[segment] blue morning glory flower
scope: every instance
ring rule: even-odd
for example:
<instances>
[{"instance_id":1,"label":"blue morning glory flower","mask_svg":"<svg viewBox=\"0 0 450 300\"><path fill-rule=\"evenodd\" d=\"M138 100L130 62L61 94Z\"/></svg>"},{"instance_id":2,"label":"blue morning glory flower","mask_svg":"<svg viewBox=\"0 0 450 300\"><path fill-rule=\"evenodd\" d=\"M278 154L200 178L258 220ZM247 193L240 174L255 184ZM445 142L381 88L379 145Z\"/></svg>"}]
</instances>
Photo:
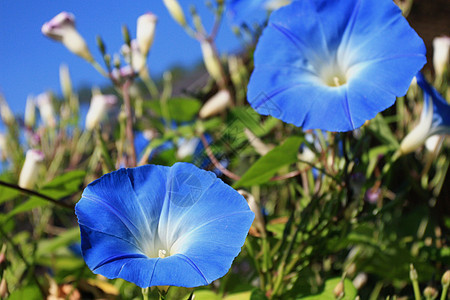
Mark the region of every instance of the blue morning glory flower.
<instances>
[{"instance_id":1,"label":"blue morning glory flower","mask_svg":"<svg viewBox=\"0 0 450 300\"><path fill-rule=\"evenodd\" d=\"M444 98L439 93L435 88L428 83L423 75L420 72L416 75L417 83L423 91L424 101L423 107L419 123L402 141L400 145L400 150L401 154L406 154L415 150L423 144L426 140L428 138L434 135L446 134L450 134L450 106Z\"/></svg>"},{"instance_id":2,"label":"blue morning glory flower","mask_svg":"<svg viewBox=\"0 0 450 300\"><path fill-rule=\"evenodd\" d=\"M75 208L81 232L82 253L87 265L93 272L111 278L121 278L134 283L143 288L151 286L173 286L194 287L208 284L226 274L234 258L239 254L253 220L254 216L244 198L210 172L202 170L188 163L177 163L170 167L148 165L132 169L123 169L107 174L87 186Z\"/></svg>"},{"instance_id":3,"label":"blue morning glory flower","mask_svg":"<svg viewBox=\"0 0 450 300\"><path fill-rule=\"evenodd\" d=\"M415 33L392 0L354 0L340 1L318 0L300 0L279 9L271 14L268 25L263 32L255 52L255 67L248 86L248 99L252 107L261 114L270 115L305 129L322 129L332 131L348 131L359 127L366 121L393 104L396 98L405 94L413 77L426 62L424 44L421 38Z\"/></svg>"}]
</instances>

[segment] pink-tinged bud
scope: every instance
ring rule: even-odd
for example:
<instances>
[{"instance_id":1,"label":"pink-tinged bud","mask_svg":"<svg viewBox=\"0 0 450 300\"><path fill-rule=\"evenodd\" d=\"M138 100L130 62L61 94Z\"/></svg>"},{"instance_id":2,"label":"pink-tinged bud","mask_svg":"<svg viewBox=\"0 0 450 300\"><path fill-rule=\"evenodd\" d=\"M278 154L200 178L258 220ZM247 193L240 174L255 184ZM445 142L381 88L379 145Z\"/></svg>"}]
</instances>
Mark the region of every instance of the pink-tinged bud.
<instances>
[{"instance_id":1,"label":"pink-tinged bud","mask_svg":"<svg viewBox=\"0 0 450 300\"><path fill-rule=\"evenodd\" d=\"M0 114L1 118L4 123L5 124L9 126L15 123L15 118L8 104L1 94L0 96Z\"/></svg>"},{"instance_id":2,"label":"pink-tinged bud","mask_svg":"<svg viewBox=\"0 0 450 300\"><path fill-rule=\"evenodd\" d=\"M156 25L158 19L157 16L151 13L147 13L140 16L137 20L137 31L136 36L137 42L140 52L142 56L146 57L150 49L153 44Z\"/></svg>"},{"instance_id":3,"label":"pink-tinged bud","mask_svg":"<svg viewBox=\"0 0 450 300\"><path fill-rule=\"evenodd\" d=\"M42 120L45 125L52 128L56 127L56 119L52 101L49 94L47 93L43 93L37 96L36 103L39 109L41 117Z\"/></svg>"},{"instance_id":4,"label":"pink-tinged bud","mask_svg":"<svg viewBox=\"0 0 450 300\"><path fill-rule=\"evenodd\" d=\"M62 12L56 16L48 22L43 25L41 30L44 35L57 41L61 42L65 45L68 50L92 63L93 58L90 52L84 39L78 32L75 27L75 18L73 14L65 12Z\"/></svg>"},{"instance_id":5,"label":"pink-tinged bud","mask_svg":"<svg viewBox=\"0 0 450 300\"><path fill-rule=\"evenodd\" d=\"M442 76L447 69L449 65L450 43L450 37L444 36L440 37L437 37L433 39L433 51L434 49L433 58L433 65L435 72L438 77Z\"/></svg>"},{"instance_id":6,"label":"pink-tinged bud","mask_svg":"<svg viewBox=\"0 0 450 300\"><path fill-rule=\"evenodd\" d=\"M231 96L228 90L221 90L216 94L212 97L204 104L199 113L200 118L207 118L211 116L216 115L226 110L227 107L231 105L232 101Z\"/></svg>"},{"instance_id":7,"label":"pink-tinged bud","mask_svg":"<svg viewBox=\"0 0 450 300\"><path fill-rule=\"evenodd\" d=\"M35 185L39 175L39 170L42 163L44 159L44 155L41 151L32 149L27 151L25 161L20 174L19 179L18 185L22 188L29 189L33 189Z\"/></svg>"},{"instance_id":8,"label":"pink-tinged bud","mask_svg":"<svg viewBox=\"0 0 450 300\"><path fill-rule=\"evenodd\" d=\"M3 299L7 297L8 295L8 288L7 283L5 278L1 278L3 279L0 282L0 298Z\"/></svg>"},{"instance_id":9,"label":"pink-tinged bud","mask_svg":"<svg viewBox=\"0 0 450 300\"><path fill-rule=\"evenodd\" d=\"M187 24L184 13L182 9L177 0L163 0L163 2L173 19L183 27L187 26Z\"/></svg>"},{"instance_id":10,"label":"pink-tinged bud","mask_svg":"<svg viewBox=\"0 0 450 300\"><path fill-rule=\"evenodd\" d=\"M450 270L447 270L443 275L441 281L442 285L446 286L450 285Z\"/></svg>"},{"instance_id":11,"label":"pink-tinged bud","mask_svg":"<svg viewBox=\"0 0 450 300\"><path fill-rule=\"evenodd\" d=\"M333 290L333 293L336 299L340 299L345 295L344 284L343 280L341 280L335 287Z\"/></svg>"},{"instance_id":12,"label":"pink-tinged bud","mask_svg":"<svg viewBox=\"0 0 450 300\"><path fill-rule=\"evenodd\" d=\"M359 273L353 280L353 284L355 288L359 290L360 289L367 283L368 277L366 273Z\"/></svg>"},{"instance_id":13,"label":"pink-tinged bud","mask_svg":"<svg viewBox=\"0 0 450 300\"><path fill-rule=\"evenodd\" d=\"M24 122L27 127L31 128L35 125L36 117L36 106L34 98L32 96L28 96L26 103L24 118Z\"/></svg>"},{"instance_id":14,"label":"pink-tinged bud","mask_svg":"<svg viewBox=\"0 0 450 300\"><path fill-rule=\"evenodd\" d=\"M98 127L103 119L106 118L108 112L118 101L117 97L113 95L103 95L94 95L91 100L91 102L86 118L85 126L87 130L91 131Z\"/></svg>"}]
</instances>

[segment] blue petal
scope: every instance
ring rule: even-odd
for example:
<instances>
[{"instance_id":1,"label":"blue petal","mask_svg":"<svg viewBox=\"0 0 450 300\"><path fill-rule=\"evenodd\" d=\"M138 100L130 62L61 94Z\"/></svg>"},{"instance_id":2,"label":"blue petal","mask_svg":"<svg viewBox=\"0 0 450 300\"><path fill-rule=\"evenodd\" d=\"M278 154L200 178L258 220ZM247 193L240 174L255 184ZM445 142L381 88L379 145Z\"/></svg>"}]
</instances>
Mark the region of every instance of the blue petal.
<instances>
[{"instance_id":1,"label":"blue petal","mask_svg":"<svg viewBox=\"0 0 450 300\"><path fill-rule=\"evenodd\" d=\"M243 197L216 177L213 173L201 170L191 164L177 163L173 167L145 166L133 169L122 169L106 175L90 184L86 189L76 207L76 211L82 236L82 252L87 264L94 273L101 274L109 278L122 278L143 287L158 285L170 285L190 287L205 285L222 276L228 271L234 258L238 255L254 217ZM160 258L160 251L167 251L168 257Z\"/></svg>"},{"instance_id":2,"label":"blue petal","mask_svg":"<svg viewBox=\"0 0 450 300\"><path fill-rule=\"evenodd\" d=\"M268 114L305 129L322 129L336 131L347 131L359 127L366 121L393 104L397 96L404 95L414 75L426 63L424 43L409 26L394 3L389 0L354 0L346 1L302 0L293 3L274 12L271 16L268 25L259 41L255 54L255 68L249 83L247 98L253 108L262 114Z\"/></svg>"},{"instance_id":3,"label":"blue petal","mask_svg":"<svg viewBox=\"0 0 450 300\"><path fill-rule=\"evenodd\" d=\"M431 97L433 105L433 120L432 127L430 135L437 134L450 133L450 106L447 102L437 90L427 82L424 76L419 72L416 76L418 85L421 87L424 93L424 105L428 104L427 98ZM425 110L426 106L424 106Z\"/></svg>"}]
</instances>

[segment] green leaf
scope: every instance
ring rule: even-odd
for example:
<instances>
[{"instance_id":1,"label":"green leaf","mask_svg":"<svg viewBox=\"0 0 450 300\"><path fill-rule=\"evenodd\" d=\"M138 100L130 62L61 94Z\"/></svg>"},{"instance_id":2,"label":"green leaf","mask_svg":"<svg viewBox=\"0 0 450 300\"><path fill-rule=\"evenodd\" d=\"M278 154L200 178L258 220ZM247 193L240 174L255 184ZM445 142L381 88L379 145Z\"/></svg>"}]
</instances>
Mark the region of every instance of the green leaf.
<instances>
[{"instance_id":1,"label":"green leaf","mask_svg":"<svg viewBox=\"0 0 450 300\"><path fill-rule=\"evenodd\" d=\"M84 179L86 172L81 170L74 170L61 175L57 177L50 182L46 184L41 188L39 192L45 195L53 198L56 200L65 197L69 196L79 191Z\"/></svg>"},{"instance_id":2,"label":"green leaf","mask_svg":"<svg viewBox=\"0 0 450 300\"><path fill-rule=\"evenodd\" d=\"M0 204L5 202L8 201L12 200L20 194L20 192L16 189L4 186L0 186ZM0 180L1 180L8 183L17 184L14 182L12 182L11 177L9 174L3 174L0 176Z\"/></svg>"},{"instance_id":3,"label":"green leaf","mask_svg":"<svg viewBox=\"0 0 450 300\"><path fill-rule=\"evenodd\" d=\"M234 188L245 186L259 185L268 182L282 167L296 162L297 158L298 150L303 140L303 137L289 137L282 145L278 146L254 163L246 173L242 177L239 181L234 184Z\"/></svg>"},{"instance_id":4,"label":"green leaf","mask_svg":"<svg viewBox=\"0 0 450 300\"><path fill-rule=\"evenodd\" d=\"M342 280L338 276L337 278L333 278L326 281L325 284L324 289L321 293L304 297L296 298L299 300L335 300L336 298L334 294L334 290L336 286ZM353 285L352 281L348 279L344 279L344 296L341 300L354 300L357 295L357 289Z\"/></svg>"},{"instance_id":5,"label":"green leaf","mask_svg":"<svg viewBox=\"0 0 450 300\"><path fill-rule=\"evenodd\" d=\"M221 300L221 297L217 294L212 291L208 290L200 290L194 292L195 298L193 299L198 300Z\"/></svg>"},{"instance_id":6,"label":"green leaf","mask_svg":"<svg viewBox=\"0 0 450 300\"><path fill-rule=\"evenodd\" d=\"M395 136L392 132L387 122L380 113L375 118L371 120L369 124L368 129L374 133L374 134L379 140L385 144L395 146L396 148L399 146L399 142Z\"/></svg>"},{"instance_id":7,"label":"green leaf","mask_svg":"<svg viewBox=\"0 0 450 300\"><path fill-rule=\"evenodd\" d=\"M42 296L39 287L35 285L31 285L22 288L11 293L11 294L8 299L13 300L24 300L22 299L33 300L42 299Z\"/></svg>"},{"instance_id":8,"label":"green leaf","mask_svg":"<svg viewBox=\"0 0 450 300\"><path fill-rule=\"evenodd\" d=\"M39 241L36 253L37 257L51 253L60 248L68 246L71 244L80 240L80 232L78 227L70 229L56 237L52 239L43 240Z\"/></svg>"},{"instance_id":9,"label":"green leaf","mask_svg":"<svg viewBox=\"0 0 450 300\"><path fill-rule=\"evenodd\" d=\"M172 98L167 101L167 104L170 116L171 119L178 122L187 122L193 120L196 116L201 107L201 103L199 100L192 98ZM159 116L162 117L162 111L160 101L153 100L144 102L145 106L150 109Z\"/></svg>"}]
</instances>

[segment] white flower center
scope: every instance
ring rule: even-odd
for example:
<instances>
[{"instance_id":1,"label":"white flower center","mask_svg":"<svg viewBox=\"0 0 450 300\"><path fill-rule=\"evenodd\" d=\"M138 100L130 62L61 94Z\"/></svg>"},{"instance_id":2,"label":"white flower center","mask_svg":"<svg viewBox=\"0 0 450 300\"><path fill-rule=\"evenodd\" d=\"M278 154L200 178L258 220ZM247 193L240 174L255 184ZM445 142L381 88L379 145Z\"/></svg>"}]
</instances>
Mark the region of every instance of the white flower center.
<instances>
[{"instance_id":1,"label":"white flower center","mask_svg":"<svg viewBox=\"0 0 450 300\"><path fill-rule=\"evenodd\" d=\"M167 251L165 250L160 249L158 252L159 259L160 258L165 258L167 253Z\"/></svg>"}]
</instances>

